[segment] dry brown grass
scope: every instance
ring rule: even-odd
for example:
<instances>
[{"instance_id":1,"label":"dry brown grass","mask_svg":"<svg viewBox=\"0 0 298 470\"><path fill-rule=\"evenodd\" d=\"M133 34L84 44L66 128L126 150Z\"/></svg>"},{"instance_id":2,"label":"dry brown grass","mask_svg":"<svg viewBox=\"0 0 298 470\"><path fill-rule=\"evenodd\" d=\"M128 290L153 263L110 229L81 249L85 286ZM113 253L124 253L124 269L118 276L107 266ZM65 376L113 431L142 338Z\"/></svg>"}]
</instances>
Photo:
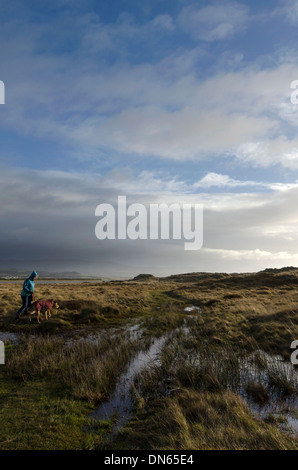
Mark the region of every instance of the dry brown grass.
<instances>
[{"instance_id":1,"label":"dry brown grass","mask_svg":"<svg viewBox=\"0 0 298 470\"><path fill-rule=\"evenodd\" d=\"M149 414L144 414L140 416L118 436L114 443L110 448L115 449L145 449L204 450L248 450L277 449L281 450L290 449L297 449L297 440L283 434L274 426L256 420L251 414L247 406L240 397L229 391L219 393L201 392L191 389L183 388L173 396L163 400L156 401Z\"/></svg>"},{"instance_id":2,"label":"dry brown grass","mask_svg":"<svg viewBox=\"0 0 298 470\"><path fill-rule=\"evenodd\" d=\"M68 344L61 338L42 337L38 336L25 338L15 347L11 350L8 356L5 369L6 377L16 380L27 381L45 378L54 380L62 384L66 392L73 397L94 403L98 403L107 397L118 376L141 346L140 340L131 340L128 335L122 334L121 335L101 337L96 343L85 340L79 340Z\"/></svg>"},{"instance_id":3,"label":"dry brown grass","mask_svg":"<svg viewBox=\"0 0 298 470\"><path fill-rule=\"evenodd\" d=\"M124 310L129 310L142 308L146 307L146 303L149 302L150 296L148 290L141 290L138 285L123 282L119 283L94 283L90 282L74 283L59 283L41 284L37 279L35 289L35 299L48 299L53 298L59 302L68 301L93 301L104 306L111 306L120 308ZM22 288L22 282L17 283L3 282L0 285L0 297L2 300L2 306L12 313L21 305L20 293Z\"/></svg>"},{"instance_id":4,"label":"dry brown grass","mask_svg":"<svg viewBox=\"0 0 298 470\"><path fill-rule=\"evenodd\" d=\"M37 281L35 288L35 299L48 299L53 298L58 301L60 308L53 316L57 318L61 318L66 321L72 320L71 313L81 313L83 309L91 308L95 311L97 310L108 316L112 314L122 317L133 317L149 311L152 307L153 302L151 292L155 287L150 283L150 287L140 288L140 284L127 282L99 283L58 283L42 284ZM13 283L9 282L2 282L0 285L0 298L1 302L0 319L0 327L7 327L11 324L17 311L21 305L21 299L20 294L22 287L22 282Z\"/></svg>"},{"instance_id":5,"label":"dry brown grass","mask_svg":"<svg viewBox=\"0 0 298 470\"><path fill-rule=\"evenodd\" d=\"M104 327L113 326L132 318L144 318L146 328L155 334L163 330L177 326L181 320L184 306L190 304L200 305L203 309L202 320L198 329L198 335L215 344L221 343L226 344L236 342L238 346L248 349L262 348L268 352L280 353L287 358L291 357L290 343L298 338L298 292L296 288L298 278L296 269L293 273L264 273L253 275L214 275L210 274L184 275L163 279L137 282L123 281L98 283L94 282L43 284L36 282L35 298L54 298L60 305L60 309L54 312L49 323L43 321L39 329L34 318L30 327L26 318L14 325L13 318L20 305L20 297L21 283L0 283L0 328L15 331L34 328L43 332L54 332L81 326Z\"/></svg>"},{"instance_id":6,"label":"dry brown grass","mask_svg":"<svg viewBox=\"0 0 298 470\"><path fill-rule=\"evenodd\" d=\"M275 449L294 448L298 443L281 433L275 426L257 422L239 396L226 390L224 384L231 371L237 377L237 368L227 363L224 376L206 362L206 368L198 371L186 359L199 349L203 351L218 347L225 351L252 351L262 349L270 353L279 353L289 359L291 341L298 339L298 293L296 288L298 270L285 273L262 273L255 275L193 274L148 281L98 282L36 284L35 298L54 298L61 305L57 313L54 309L51 319L38 326L35 320L30 323L26 318L14 323L13 318L20 305L20 294L22 283L0 283L0 330L51 333L69 330L69 336L79 329L81 334L84 330L106 329L112 326L121 326L132 319L138 319L149 338L174 329L183 322L184 306L193 304L203 308L189 336L173 335L173 345L167 343L162 359L162 368L148 371L147 384L143 377L143 388L136 389L140 399L145 401L149 414L139 416L124 433L125 441L124 445L121 432L114 447L132 448L207 449ZM11 353L7 371L10 381L25 379L27 383L59 377L62 396L66 391L78 400L87 400L94 402L104 399L134 349L131 344L113 343L112 349L107 343L101 351L87 345L80 349L69 349L66 355L64 342L53 335L41 345L35 335L34 341L23 346L23 354ZM270 377L272 384L283 389L288 386L283 376L273 372ZM257 383L249 385L249 393L256 396L262 392ZM172 395L165 398L165 394L172 385L178 389ZM177 380L167 383L170 370ZM158 399L152 397L152 390L161 394ZM47 352L44 356L40 356L41 351ZM177 350L180 355L177 363Z\"/></svg>"}]
</instances>

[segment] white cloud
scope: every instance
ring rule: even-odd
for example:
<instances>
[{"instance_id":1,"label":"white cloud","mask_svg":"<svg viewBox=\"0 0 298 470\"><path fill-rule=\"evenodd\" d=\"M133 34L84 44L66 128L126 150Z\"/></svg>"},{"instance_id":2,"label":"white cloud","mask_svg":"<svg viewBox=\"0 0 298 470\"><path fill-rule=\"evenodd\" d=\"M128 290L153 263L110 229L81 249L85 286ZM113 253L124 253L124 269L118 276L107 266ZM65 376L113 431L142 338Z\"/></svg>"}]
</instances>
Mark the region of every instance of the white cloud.
<instances>
[{"instance_id":1,"label":"white cloud","mask_svg":"<svg viewBox=\"0 0 298 470\"><path fill-rule=\"evenodd\" d=\"M266 139L261 142L255 142L242 145L238 148L236 155L241 161L250 163L256 167L268 167L279 164L286 168L293 169L298 169L298 139L289 139L284 135L268 140Z\"/></svg>"},{"instance_id":2,"label":"white cloud","mask_svg":"<svg viewBox=\"0 0 298 470\"><path fill-rule=\"evenodd\" d=\"M159 14L151 20L144 23L137 23L132 16L126 13L120 13L117 20L111 23L106 23L102 22L99 16L94 14L86 15L81 19L85 21L82 37L82 46L88 55L92 52L102 53L113 52L120 56L123 54L124 58L130 49L132 44L139 46L147 41L152 41L152 37L157 41L160 34L171 34L176 28L171 14Z\"/></svg>"},{"instance_id":3,"label":"white cloud","mask_svg":"<svg viewBox=\"0 0 298 470\"><path fill-rule=\"evenodd\" d=\"M284 263L283 266L289 262L294 264L298 264L298 253L291 253L283 251L276 252L272 252L264 250L257 249L253 250L234 250L212 249L204 249L206 253L214 255L226 260L236 261L235 260L243 262L248 261L268 261L272 262L276 261Z\"/></svg>"},{"instance_id":4,"label":"white cloud","mask_svg":"<svg viewBox=\"0 0 298 470\"><path fill-rule=\"evenodd\" d=\"M290 168L297 168L296 140L283 134L287 125L287 132L296 127L296 115L288 106L286 111L285 103L290 102L290 81L298 75L298 66L281 65L271 70L258 71L251 69L218 75L199 82L189 71L193 65L194 57L183 54L169 60L173 65L169 75L169 62L165 61L152 65L110 67L99 71L89 69L88 61L78 70L74 64L68 68L66 61L43 58L40 62L27 55L19 65L24 78L21 82L19 75L11 78L10 87L10 102L7 106L5 124L20 131L32 133L40 137L47 136L81 144L85 148L103 146L126 154L135 153L146 156L151 155L179 160L202 159L216 155L220 157L236 155L239 159L257 166L269 166L277 163ZM176 76L181 64L183 72L188 67L187 74ZM32 88L40 91L33 96L30 92Z\"/></svg>"},{"instance_id":5,"label":"white cloud","mask_svg":"<svg viewBox=\"0 0 298 470\"><path fill-rule=\"evenodd\" d=\"M172 17L168 14L162 14L157 16L156 16L153 21L153 25L155 26L159 26L167 30L173 31L175 28Z\"/></svg>"},{"instance_id":6,"label":"white cloud","mask_svg":"<svg viewBox=\"0 0 298 470\"><path fill-rule=\"evenodd\" d=\"M35 49L42 31L41 25L32 32L26 29L26 38L21 45L17 32L16 39L9 42L3 38L2 58L1 63L9 84L4 124L15 131L41 138L46 137L76 145L77 154L98 154L103 146L108 153L118 152L128 158L133 154L185 161L191 159L201 160L211 158L237 157L238 161L255 166L266 167L277 164L295 170L298 166L297 118L298 111L290 104L290 83L298 77L298 67L293 63L279 63L275 67L264 69L254 66L247 67L236 72L219 72L207 78L197 78L196 73L197 62L204 52L198 48L191 50L179 50L153 63L143 62L137 65L118 61L113 65L94 61L97 53L93 48L110 47L117 49L114 38L120 43L140 34L143 38L154 35L153 30L164 28L171 33L175 22L169 14L157 16L147 23L139 25L127 16L122 16L114 24L103 24L97 16L91 15L75 19L75 24L81 27L83 32L77 51L72 55L56 56L47 53L39 54ZM219 24L223 24L227 13L236 28L248 15L246 10L237 3L217 3L198 10L198 15L194 14L194 22L198 17L216 29ZM193 6L182 10L190 15Z\"/></svg>"},{"instance_id":7,"label":"white cloud","mask_svg":"<svg viewBox=\"0 0 298 470\"><path fill-rule=\"evenodd\" d=\"M124 193L135 194L141 194L154 195L155 198L157 193L161 198L178 194L190 192L192 188L187 186L186 183L180 180L176 177L167 178L154 174L154 172L145 170L140 172L136 177L131 170L115 169L104 176L101 180L101 188L110 188L114 189L117 185L118 190Z\"/></svg>"},{"instance_id":8,"label":"white cloud","mask_svg":"<svg viewBox=\"0 0 298 470\"><path fill-rule=\"evenodd\" d=\"M186 32L198 40L203 40L209 42L221 40L233 37L235 34L244 30L248 20L248 11L247 7L239 3L233 2L219 1L202 8L193 5L183 8L178 17L177 21L180 27Z\"/></svg>"},{"instance_id":9,"label":"white cloud","mask_svg":"<svg viewBox=\"0 0 298 470\"><path fill-rule=\"evenodd\" d=\"M197 188L228 187L232 188L244 186L257 186L261 184L255 181L241 181L231 178L227 175L218 174L213 172L209 172L200 180L194 184L194 187Z\"/></svg>"},{"instance_id":10,"label":"white cloud","mask_svg":"<svg viewBox=\"0 0 298 470\"><path fill-rule=\"evenodd\" d=\"M208 189L216 187L219 188L235 188L248 187L271 190L276 191L286 191L293 188L298 187L298 180L294 183L281 183L279 182L275 183L273 182L267 183L260 181L254 181L250 180L244 181L238 180L231 178L227 175L220 174L212 172L208 172L205 176L195 183L193 184L193 188L197 188Z\"/></svg>"},{"instance_id":11,"label":"white cloud","mask_svg":"<svg viewBox=\"0 0 298 470\"><path fill-rule=\"evenodd\" d=\"M283 0L273 13L276 15L283 15L290 23L295 24L298 20L298 1L296 0Z\"/></svg>"},{"instance_id":12,"label":"white cloud","mask_svg":"<svg viewBox=\"0 0 298 470\"><path fill-rule=\"evenodd\" d=\"M96 120L90 119L78 126L73 133L72 138L98 145L101 144L127 154L132 153L145 156L152 155L159 157L179 160L196 159L204 159L210 155L220 153L222 157L227 154L233 154L242 143L268 135L275 123L264 117L256 117L238 114L224 114L220 112L203 112L193 107L187 107L175 112L168 112L160 108L148 107L128 109L98 125Z\"/></svg>"}]
</instances>

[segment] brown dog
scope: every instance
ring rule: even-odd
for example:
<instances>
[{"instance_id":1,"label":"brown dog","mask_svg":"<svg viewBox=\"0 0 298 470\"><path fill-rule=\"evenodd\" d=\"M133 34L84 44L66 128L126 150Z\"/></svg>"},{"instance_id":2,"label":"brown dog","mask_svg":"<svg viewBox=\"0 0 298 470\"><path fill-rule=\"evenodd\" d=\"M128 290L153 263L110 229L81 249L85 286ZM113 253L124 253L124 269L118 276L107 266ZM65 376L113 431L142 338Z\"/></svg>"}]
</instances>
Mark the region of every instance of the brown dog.
<instances>
[{"instance_id":1,"label":"brown dog","mask_svg":"<svg viewBox=\"0 0 298 470\"><path fill-rule=\"evenodd\" d=\"M27 310L30 315L30 322L31 320L31 315L37 313L37 320L39 324L40 322L40 314L42 309L45 313L45 317L47 321L51 316L51 311L53 308L58 309L59 307L58 303L52 299L47 301L43 300L39 300L33 303Z\"/></svg>"}]
</instances>

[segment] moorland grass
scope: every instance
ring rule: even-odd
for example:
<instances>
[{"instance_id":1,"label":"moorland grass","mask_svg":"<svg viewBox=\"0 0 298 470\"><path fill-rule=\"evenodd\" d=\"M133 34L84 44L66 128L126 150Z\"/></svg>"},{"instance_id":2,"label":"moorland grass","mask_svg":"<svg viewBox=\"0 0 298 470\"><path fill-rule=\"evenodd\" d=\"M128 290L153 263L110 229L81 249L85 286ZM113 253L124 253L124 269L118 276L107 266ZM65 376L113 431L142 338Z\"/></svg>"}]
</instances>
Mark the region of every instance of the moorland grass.
<instances>
[{"instance_id":1,"label":"moorland grass","mask_svg":"<svg viewBox=\"0 0 298 470\"><path fill-rule=\"evenodd\" d=\"M128 336L106 336L95 343L85 340L66 343L63 338L36 336L23 338L18 344L7 349L5 366L0 369L0 449L79 449L90 448L100 439L100 435L109 427L109 423L94 423L87 417L96 405L108 397L115 385L118 376L125 368L131 357L144 345L138 340L131 340Z\"/></svg>"},{"instance_id":2,"label":"moorland grass","mask_svg":"<svg viewBox=\"0 0 298 470\"><path fill-rule=\"evenodd\" d=\"M135 387L139 403L142 407L138 405L135 419L124 428L110 444L111 449L151 449L188 450L199 449L281 449L298 449L298 438L283 432L276 426L282 422L276 417L270 420L268 415L265 421L256 419L240 395L240 390L245 389L247 393L256 403L263 404L268 402L271 395L276 400L282 394L297 393L297 385L294 378L285 377L283 368L268 362L254 361L254 355L249 358L253 361L255 381L243 368L247 361L242 351L219 345L206 350L192 333L191 328L187 335L181 331L170 336L163 347L159 362L140 372L135 378ZM270 379L266 386L262 383L265 368ZM259 377L256 373L259 363L262 368ZM270 378L273 373L275 378L274 383Z\"/></svg>"},{"instance_id":3,"label":"moorland grass","mask_svg":"<svg viewBox=\"0 0 298 470\"><path fill-rule=\"evenodd\" d=\"M138 413L136 417L123 429L109 445L108 449L117 450L129 449L142 450L230 450L294 450L298 449L297 439L286 435L279 430L275 425L256 420L252 415L248 407L239 396L230 391L212 392L202 392L189 387L183 387L171 396L154 400L147 412ZM98 449L103 448L99 443Z\"/></svg>"},{"instance_id":4,"label":"moorland grass","mask_svg":"<svg viewBox=\"0 0 298 470\"><path fill-rule=\"evenodd\" d=\"M267 423L255 419L238 393L241 373L241 358L260 350L254 357L255 364L270 378L267 385L262 384L258 377L246 380L246 392L255 400L265 401L273 389L289 395L296 393L295 383L279 369L274 368L261 353L279 354L289 361L291 342L298 338L298 270L291 269L253 274L213 274L195 273L156 279L134 281L70 284L36 284L35 298L54 298L61 305L58 311L53 310L52 318L38 325L34 316L30 323L26 317L14 323L13 319L20 304L20 284L0 283L0 330L25 334L19 345L6 346L6 365L0 367L0 449L101 448L101 434L112 426L109 422L96 423L88 421L88 415L96 405L111 393L118 376L137 350L149 344L151 338L173 330L171 339L165 343L160 362L138 376L134 385L138 413L135 419L108 444L109 448L204 449L297 449L297 439L286 435L278 429L276 419L267 419ZM129 325L133 319L143 328L143 336L133 343L123 335L113 340L113 328ZM183 309L190 304L201 306L202 313L194 313L195 318L187 334L175 329L183 325L186 314ZM108 332L103 341L95 345L87 341L71 342L72 338L99 331Z\"/></svg>"}]
</instances>

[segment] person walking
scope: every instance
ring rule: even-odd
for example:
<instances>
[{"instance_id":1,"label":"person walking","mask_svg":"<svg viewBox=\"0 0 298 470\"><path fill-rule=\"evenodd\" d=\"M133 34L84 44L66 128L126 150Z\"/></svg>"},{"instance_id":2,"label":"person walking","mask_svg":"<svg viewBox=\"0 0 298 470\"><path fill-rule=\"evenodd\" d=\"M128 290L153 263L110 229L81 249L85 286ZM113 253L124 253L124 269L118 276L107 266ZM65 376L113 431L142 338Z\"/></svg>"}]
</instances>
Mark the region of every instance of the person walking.
<instances>
[{"instance_id":1,"label":"person walking","mask_svg":"<svg viewBox=\"0 0 298 470\"><path fill-rule=\"evenodd\" d=\"M21 308L18 311L16 315L15 320L19 318L21 316L26 314L28 309L31 305L34 300L34 288L35 284L34 282L38 275L36 271L33 271L29 277L25 280L23 284L23 288L21 292L22 304Z\"/></svg>"}]
</instances>

